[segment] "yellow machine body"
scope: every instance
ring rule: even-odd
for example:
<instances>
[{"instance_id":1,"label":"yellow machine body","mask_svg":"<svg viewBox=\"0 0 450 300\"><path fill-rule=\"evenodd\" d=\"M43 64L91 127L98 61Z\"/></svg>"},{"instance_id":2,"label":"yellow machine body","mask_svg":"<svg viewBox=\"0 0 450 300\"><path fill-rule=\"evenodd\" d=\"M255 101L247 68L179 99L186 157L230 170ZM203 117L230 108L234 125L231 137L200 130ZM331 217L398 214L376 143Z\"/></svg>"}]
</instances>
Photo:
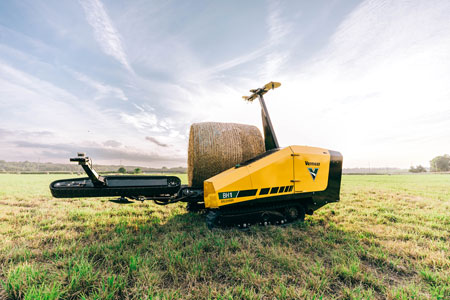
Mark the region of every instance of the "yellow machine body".
<instances>
[{"instance_id":1,"label":"yellow machine body","mask_svg":"<svg viewBox=\"0 0 450 300\"><path fill-rule=\"evenodd\" d=\"M238 165L208 179L204 183L204 200L206 208L219 208L245 202L260 202L254 200L281 200L303 198L312 200L318 192L325 192L328 188L330 172L330 152L341 158L340 153L321 148L302 146L290 146L284 148L266 152L260 156ZM332 194L331 200L328 192L327 199L323 204L312 201L311 205L319 207L326 203L340 200L338 191ZM337 166L339 185L342 165L342 158L339 166Z\"/></svg>"}]
</instances>

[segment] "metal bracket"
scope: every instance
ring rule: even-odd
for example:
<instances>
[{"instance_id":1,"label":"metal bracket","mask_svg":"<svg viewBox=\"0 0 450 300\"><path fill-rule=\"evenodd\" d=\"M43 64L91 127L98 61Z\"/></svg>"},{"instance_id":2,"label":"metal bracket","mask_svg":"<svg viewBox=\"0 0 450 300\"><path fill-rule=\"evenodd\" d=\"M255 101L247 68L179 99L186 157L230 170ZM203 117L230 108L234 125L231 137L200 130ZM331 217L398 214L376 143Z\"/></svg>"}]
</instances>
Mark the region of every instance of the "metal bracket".
<instances>
[{"instance_id":1,"label":"metal bracket","mask_svg":"<svg viewBox=\"0 0 450 300\"><path fill-rule=\"evenodd\" d=\"M76 158L70 158L71 163L72 162L78 162L79 166L80 164L84 170L93 183L96 187L106 186L106 182L104 177L99 175L94 169L92 166L92 160L88 157L85 156L85 153L78 153Z\"/></svg>"}]
</instances>

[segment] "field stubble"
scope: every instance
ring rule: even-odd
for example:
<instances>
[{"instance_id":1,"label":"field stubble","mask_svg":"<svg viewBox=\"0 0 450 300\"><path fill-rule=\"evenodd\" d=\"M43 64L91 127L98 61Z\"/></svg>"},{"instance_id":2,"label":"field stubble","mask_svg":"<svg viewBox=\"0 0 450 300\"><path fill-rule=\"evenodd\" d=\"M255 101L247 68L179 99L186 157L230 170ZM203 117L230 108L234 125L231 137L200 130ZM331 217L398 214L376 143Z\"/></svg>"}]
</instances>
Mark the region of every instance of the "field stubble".
<instances>
[{"instance_id":1,"label":"field stubble","mask_svg":"<svg viewBox=\"0 0 450 300\"><path fill-rule=\"evenodd\" d=\"M161 207L149 202L118 205L103 199L52 199L48 190L49 181L64 177L60 175L16 175L0 174L0 255L1 273L0 298L21 299L284 299L450 299L450 175L344 176L340 203L331 204L317 211L303 222L283 227L256 227L247 232L235 230L207 230L203 215L186 213L183 204Z\"/></svg>"}]
</instances>

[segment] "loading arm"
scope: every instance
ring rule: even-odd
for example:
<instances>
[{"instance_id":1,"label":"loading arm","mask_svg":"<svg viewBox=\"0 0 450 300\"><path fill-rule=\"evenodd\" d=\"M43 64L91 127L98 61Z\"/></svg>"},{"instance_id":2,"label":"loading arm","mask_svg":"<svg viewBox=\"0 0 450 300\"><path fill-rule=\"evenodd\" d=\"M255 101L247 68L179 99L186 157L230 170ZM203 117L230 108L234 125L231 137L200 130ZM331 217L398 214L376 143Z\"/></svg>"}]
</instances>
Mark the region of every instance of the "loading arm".
<instances>
[{"instance_id":1,"label":"loading arm","mask_svg":"<svg viewBox=\"0 0 450 300\"><path fill-rule=\"evenodd\" d=\"M261 107L262 120L265 140L265 145L266 151L273 149L279 148L278 141L274 130L271 121L263 96L265 94L272 89L278 88L282 84L277 82L270 82L261 88L249 90L252 94L249 96L243 96L244 100L251 102L258 96Z\"/></svg>"}]
</instances>

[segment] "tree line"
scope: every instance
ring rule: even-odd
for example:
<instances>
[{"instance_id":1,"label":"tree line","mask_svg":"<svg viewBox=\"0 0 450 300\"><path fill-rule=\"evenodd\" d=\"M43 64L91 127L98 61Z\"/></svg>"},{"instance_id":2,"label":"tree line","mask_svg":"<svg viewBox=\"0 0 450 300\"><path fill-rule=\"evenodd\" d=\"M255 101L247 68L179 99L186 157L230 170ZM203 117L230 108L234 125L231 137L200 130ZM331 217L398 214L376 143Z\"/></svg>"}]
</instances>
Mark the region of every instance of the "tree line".
<instances>
[{"instance_id":1,"label":"tree line","mask_svg":"<svg viewBox=\"0 0 450 300\"><path fill-rule=\"evenodd\" d=\"M437 156L430 161L430 172L446 172L450 171L450 155L446 154L445 154L441 156ZM426 168L420 165L416 166L417 167L412 166L409 170L409 172L416 173L427 172Z\"/></svg>"},{"instance_id":2,"label":"tree line","mask_svg":"<svg viewBox=\"0 0 450 300\"><path fill-rule=\"evenodd\" d=\"M65 172L84 173L84 172L80 165L74 164L45 163L31 162L27 161L21 162L8 162L0 159L0 172L10 172L14 173L19 172L34 172L38 173L53 172ZM100 173L113 173L117 172L122 173L186 173L187 169L184 167L166 168L168 167L156 168L137 166L128 166L106 165L94 165L95 169Z\"/></svg>"}]
</instances>

